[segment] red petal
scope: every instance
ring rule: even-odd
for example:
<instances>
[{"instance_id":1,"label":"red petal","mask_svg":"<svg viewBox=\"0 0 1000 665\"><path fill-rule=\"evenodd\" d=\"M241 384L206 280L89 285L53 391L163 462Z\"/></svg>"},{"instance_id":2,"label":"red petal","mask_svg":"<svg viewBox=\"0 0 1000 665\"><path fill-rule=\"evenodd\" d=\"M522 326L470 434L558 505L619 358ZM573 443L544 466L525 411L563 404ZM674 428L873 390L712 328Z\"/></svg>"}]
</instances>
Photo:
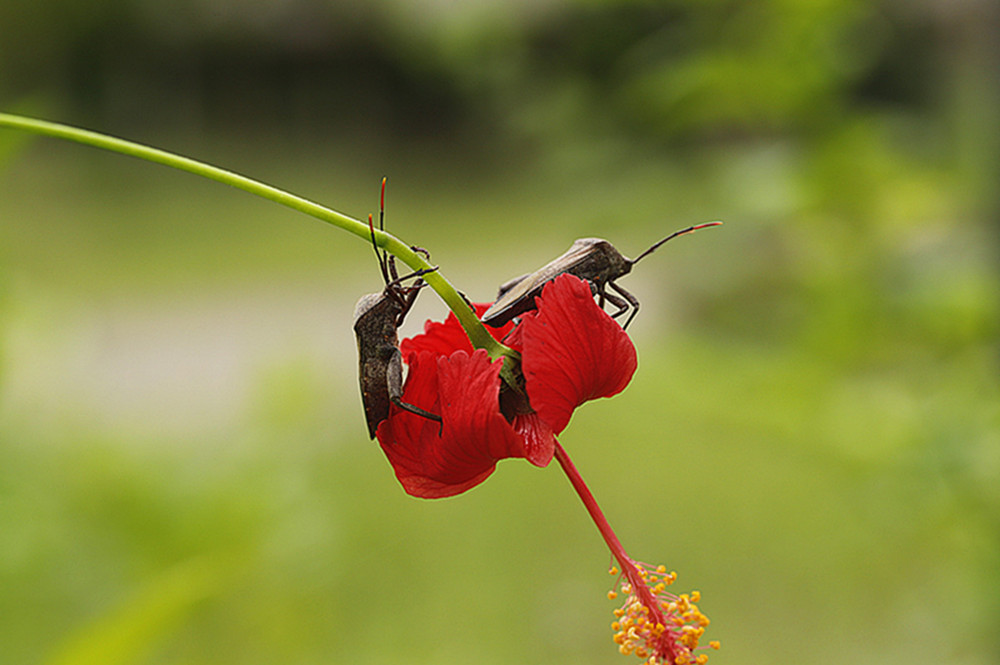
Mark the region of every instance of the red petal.
<instances>
[{"instance_id":1,"label":"red petal","mask_svg":"<svg viewBox=\"0 0 1000 665\"><path fill-rule=\"evenodd\" d=\"M415 354L421 351L428 351L440 356L446 356L457 350L462 350L472 354L474 348L453 312L449 312L444 322L426 321L424 325L424 332L413 337L402 340L400 348L405 360L409 363L411 355ZM499 328L487 328L496 340L500 340L514 327L511 322ZM477 316L481 316L489 307L490 303L472 303Z\"/></svg>"},{"instance_id":2,"label":"red petal","mask_svg":"<svg viewBox=\"0 0 1000 665\"><path fill-rule=\"evenodd\" d=\"M517 433L524 438L525 458L534 465L541 467L547 466L553 457L556 439L552 430L537 413L530 413L515 416L512 426Z\"/></svg>"},{"instance_id":3,"label":"red petal","mask_svg":"<svg viewBox=\"0 0 1000 665\"><path fill-rule=\"evenodd\" d=\"M376 435L385 453L401 482L405 482L402 474L406 475L408 469L419 469L424 455L424 449L437 434L439 423L403 410L391 404L388 418L379 425ZM402 400L440 415L440 404L436 363L432 355L425 353L411 358Z\"/></svg>"},{"instance_id":4,"label":"red petal","mask_svg":"<svg viewBox=\"0 0 1000 665\"><path fill-rule=\"evenodd\" d=\"M491 362L485 350L477 350L471 356L461 352L456 352L446 359L438 359L440 389L442 405L442 417L446 418L443 439L454 448L454 454L461 458L477 457L494 461L509 457L525 457L524 443L499 411L499 398L501 361Z\"/></svg>"},{"instance_id":5,"label":"red petal","mask_svg":"<svg viewBox=\"0 0 1000 665\"><path fill-rule=\"evenodd\" d=\"M457 350L462 350L472 354L473 348L466 334L453 313L450 312L444 322L426 321L424 325L424 332L413 337L403 339L400 345L401 352L409 364L412 355L426 350L437 356L446 356Z\"/></svg>"},{"instance_id":6,"label":"red petal","mask_svg":"<svg viewBox=\"0 0 1000 665\"><path fill-rule=\"evenodd\" d=\"M443 430L438 423L392 407L389 418L379 426L377 437L405 491L412 495L425 498L438 498L458 494L480 483L492 473L499 458L528 456L524 438L516 433L500 413L498 403L500 362L491 363L485 351L479 350L470 355L460 350L447 357L435 357L429 350L413 355L403 400L412 403L411 399L426 399L430 391L436 389L438 397L432 402L436 410L423 401L419 406L442 415Z\"/></svg>"},{"instance_id":7,"label":"red petal","mask_svg":"<svg viewBox=\"0 0 1000 665\"><path fill-rule=\"evenodd\" d=\"M567 426L574 408L588 400L615 395L626 387L637 367L636 351L631 341L620 325L596 304L588 284L574 276L565 274L546 284L538 301L537 314L523 316L517 341L522 342L522 369L531 406L556 434Z\"/></svg>"}]
</instances>

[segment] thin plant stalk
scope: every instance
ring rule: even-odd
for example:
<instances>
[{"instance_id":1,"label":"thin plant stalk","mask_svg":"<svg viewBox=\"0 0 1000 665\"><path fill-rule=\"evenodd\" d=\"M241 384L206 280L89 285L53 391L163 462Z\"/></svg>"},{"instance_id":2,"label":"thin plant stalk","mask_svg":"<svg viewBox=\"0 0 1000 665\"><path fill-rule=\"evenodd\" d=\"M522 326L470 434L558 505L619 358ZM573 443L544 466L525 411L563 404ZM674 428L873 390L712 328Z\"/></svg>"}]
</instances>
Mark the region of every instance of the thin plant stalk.
<instances>
[{"instance_id":1,"label":"thin plant stalk","mask_svg":"<svg viewBox=\"0 0 1000 665\"><path fill-rule=\"evenodd\" d=\"M371 231L367 224L307 199L240 174L190 158L127 140L62 124L12 114L0 113L0 127L6 127L70 141L130 156L184 171L231 186L306 214L356 235L367 241L371 238ZM475 347L486 349L492 358L506 357L515 358L516 353L496 341L489 333L463 298L439 270L424 274L423 279L441 298L454 313ZM408 245L389 233L376 229L374 233L376 244L395 256L415 271L433 268L425 259Z\"/></svg>"}]
</instances>

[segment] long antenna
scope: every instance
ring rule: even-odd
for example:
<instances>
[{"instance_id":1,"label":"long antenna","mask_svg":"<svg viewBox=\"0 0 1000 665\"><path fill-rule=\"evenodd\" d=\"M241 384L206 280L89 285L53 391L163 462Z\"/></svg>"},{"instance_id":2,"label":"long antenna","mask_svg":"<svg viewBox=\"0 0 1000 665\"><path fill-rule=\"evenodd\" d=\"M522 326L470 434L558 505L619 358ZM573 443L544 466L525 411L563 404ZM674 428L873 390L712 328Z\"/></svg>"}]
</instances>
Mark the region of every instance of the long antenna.
<instances>
[{"instance_id":1,"label":"long antenna","mask_svg":"<svg viewBox=\"0 0 1000 665\"><path fill-rule=\"evenodd\" d=\"M385 198L386 180L388 179L383 175L381 186L380 205L380 231L384 231Z\"/></svg>"},{"instance_id":2,"label":"long antenna","mask_svg":"<svg viewBox=\"0 0 1000 665\"><path fill-rule=\"evenodd\" d=\"M372 243L381 272L385 283L388 284L389 278L387 264L387 258L380 253L376 240L374 231L373 216L369 212L368 219L368 223L370 231Z\"/></svg>"},{"instance_id":3,"label":"long antenna","mask_svg":"<svg viewBox=\"0 0 1000 665\"><path fill-rule=\"evenodd\" d=\"M718 221L714 221L689 227L675 232L654 244L636 258L630 261L630 264L633 265L646 256L653 252L666 242L676 237L691 233L704 228L721 225L724 222Z\"/></svg>"},{"instance_id":4,"label":"long antenna","mask_svg":"<svg viewBox=\"0 0 1000 665\"><path fill-rule=\"evenodd\" d=\"M374 232L373 215L369 213L368 222L372 243L380 268L384 281L387 286L390 282L388 264L388 252L380 253ZM381 185L379 224L379 230L384 232L385 197L386 177L383 177Z\"/></svg>"}]
</instances>

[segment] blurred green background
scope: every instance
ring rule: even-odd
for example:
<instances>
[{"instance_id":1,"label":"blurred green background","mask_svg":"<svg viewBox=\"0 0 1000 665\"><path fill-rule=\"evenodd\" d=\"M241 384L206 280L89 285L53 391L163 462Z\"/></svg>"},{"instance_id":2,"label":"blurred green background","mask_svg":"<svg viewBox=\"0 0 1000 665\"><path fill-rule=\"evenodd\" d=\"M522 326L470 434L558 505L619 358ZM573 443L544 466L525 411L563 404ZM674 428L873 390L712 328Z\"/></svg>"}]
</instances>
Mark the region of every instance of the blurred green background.
<instances>
[{"instance_id":1,"label":"blurred green background","mask_svg":"<svg viewBox=\"0 0 1000 665\"><path fill-rule=\"evenodd\" d=\"M673 229L718 218L727 225L672 242L621 282L644 303L631 331L639 351L640 369L625 394L580 409L562 439L632 555L679 571L678 589L701 589L717 663L1000 663L1000 420L997 241L1000 216L1000 51L998 6L987 2L504 1L428 2L8 0L0 5L0 110L41 116L164 147L266 180L359 218L377 209L379 179L388 174L387 227L405 240L428 248L449 279L475 300L490 300L497 284L561 254L576 237L602 235L631 257ZM381 286L369 246L335 228L194 176L71 144L0 130L0 663L624 663L611 641L606 549L559 470L509 460L483 485L455 499L425 502L405 496L363 425L350 324L354 301ZM411 335L444 307L427 291L404 329Z\"/></svg>"}]
</instances>

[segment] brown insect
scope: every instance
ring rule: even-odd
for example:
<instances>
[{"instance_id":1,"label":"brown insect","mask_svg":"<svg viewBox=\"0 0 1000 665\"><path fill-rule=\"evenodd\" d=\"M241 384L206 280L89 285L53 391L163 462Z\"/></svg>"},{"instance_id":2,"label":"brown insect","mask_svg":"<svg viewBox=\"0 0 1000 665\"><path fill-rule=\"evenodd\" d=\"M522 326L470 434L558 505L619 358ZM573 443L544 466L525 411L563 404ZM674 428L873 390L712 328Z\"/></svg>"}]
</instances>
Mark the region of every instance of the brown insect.
<instances>
[{"instance_id":1,"label":"brown insect","mask_svg":"<svg viewBox=\"0 0 1000 665\"><path fill-rule=\"evenodd\" d=\"M617 318L631 308L631 313L622 328L626 328L638 312L640 303L632 294L617 284L616 280L628 274L637 262L653 252L670 239L723 223L717 221L692 226L673 233L653 245L635 259L630 259L621 254L610 242L597 238L585 238L576 240L568 251L536 271L508 281L499 287L497 299L481 318L482 322L493 327L499 327L522 313L535 309L535 297L540 294L544 285L561 274L568 273L590 282L593 293L599 296L599 306L603 308L605 299L618 308L611 316ZM618 295L607 292L606 287L611 287Z\"/></svg>"},{"instance_id":2,"label":"brown insect","mask_svg":"<svg viewBox=\"0 0 1000 665\"><path fill-rule=\"evenodd\" d=\"M364 295L356 305L353 322L359 353L359 379L366 420L370 437L374 439L378 425L388 417L390 404L428 419L441 423L441 417L402 400L403 386L402 356L399 349L397 331L404 321L424 283L421 277L437 268L419 270L401 277L397 273L394 257L379 249L375 242L374 225L369 215L372 242L385 285L383 292ZM385 179L383 179L380 207L380 231L384 224L384 201ZM414 247L413 249L429 257L427 251ZM405 282L412 279L413 283L404 287Z\"/></svg>"}]
</instances>

